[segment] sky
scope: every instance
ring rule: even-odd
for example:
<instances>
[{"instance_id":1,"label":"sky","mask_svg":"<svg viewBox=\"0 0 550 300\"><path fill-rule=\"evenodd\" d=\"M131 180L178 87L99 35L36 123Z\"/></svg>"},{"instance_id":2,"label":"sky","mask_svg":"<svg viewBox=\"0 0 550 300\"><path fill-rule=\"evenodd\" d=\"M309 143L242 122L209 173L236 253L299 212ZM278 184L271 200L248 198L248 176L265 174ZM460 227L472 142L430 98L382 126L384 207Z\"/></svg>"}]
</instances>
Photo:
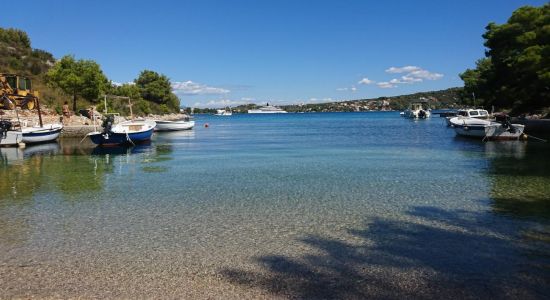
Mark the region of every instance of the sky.
<instances>
[{"instance_id":1,"label":"sky","mask_svg":"<svg viewBox=\"0 0 550 300\"><path fill-rule=\"evenodd\" d=\"M33 47L51 52L57 59L69 53L79 59L91 59L99 63L106 76L115 83L132 82L142 70L153 70L169 77L183 107L221 107L252 103L260 104L268 102L277 105L327 102L391 96L463 86L458 74L475 66L475 61L484 56L483 34L488 23L504 24L515 9L525 5L540 6L547 2L536 0L464 0L460 1L432 0L396 0L390 1L350 0L261 0L133 1L99 0L93 1L29 0L22 3L13 0L2 4L0 27L21 29L29 34Z\"/></svg>"}]
</instances>

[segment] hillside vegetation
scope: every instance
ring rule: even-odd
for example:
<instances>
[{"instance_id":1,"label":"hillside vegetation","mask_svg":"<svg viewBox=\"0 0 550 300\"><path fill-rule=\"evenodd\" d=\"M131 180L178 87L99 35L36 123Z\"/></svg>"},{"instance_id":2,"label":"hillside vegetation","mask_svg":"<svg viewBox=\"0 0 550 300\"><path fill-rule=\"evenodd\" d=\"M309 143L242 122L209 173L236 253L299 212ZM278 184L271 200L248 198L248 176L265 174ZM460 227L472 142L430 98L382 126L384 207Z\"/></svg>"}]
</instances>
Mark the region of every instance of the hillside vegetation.
<instances>
[{"instance_id":1,"label":"hillside vegetation","mask_svg":"<svg viewBox=\"0 0 550 300\"><path fill-rule=\"evenodd\" d=\"M360 99L334 102L291 105L284 105L280 107L289 112L345 112L391 110L403 110L407 108L411 102L422 100L427 102L430 108L434 109L447 108L458 108L472 105L467 101L462 101L463 88L457 87L438 91L422 92L412 94L389 97L382 97L366 99ZM256 109L259 105L251 104L247 104L232 108L232 111L238 113L246 113L250 109ZM215 113L216 109L195 109L194 113Z\"/></svg>"},{"instance_id":2,"label":"hillside vegetation","mask_svg":"<svg viewBox=\"0 0 550 300\"><path fill-rule=\"evenodd\" d=\"M17 29L8 29L0 28L0 73L13 73L26 76L33 80L33 89L39 91L41 104L59 112L64 102L73 103L73 110L86 109L90 106L103 104L103 95L112 95L120 98L109 97L108 106L109 111L128 115L130 111L128 105L128 100L120 97L131 97L133 104L133 113L139 115L179 112L179 100L176 95L172 93L169 80L166 76L150 70L143 70L133 83L129 83L119 86L113 84L102 71L99 64L91 60L77 59L73 56L67 55L57 60L47 51L32 48L31 40L25 32ZM103 111L102 105L98 110Z\"/></svg>"}]
</instances>

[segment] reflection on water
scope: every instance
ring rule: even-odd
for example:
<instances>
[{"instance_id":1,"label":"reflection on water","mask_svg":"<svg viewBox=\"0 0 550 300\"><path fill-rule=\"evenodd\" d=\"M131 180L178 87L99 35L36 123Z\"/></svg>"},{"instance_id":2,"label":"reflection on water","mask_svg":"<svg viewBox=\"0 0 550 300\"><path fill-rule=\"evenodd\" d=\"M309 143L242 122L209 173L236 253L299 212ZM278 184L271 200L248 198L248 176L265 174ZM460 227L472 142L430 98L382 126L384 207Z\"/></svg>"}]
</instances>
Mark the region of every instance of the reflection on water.
<instances>
[{"instance_id":1,"label":"reflection on water","mask_svg":"<svg viewBox=\"0 0 550 300\"><path fill-rule=\"evenodd\" d=\"M3 165L0 169L0 192L2 196L0 203L5 205L11 203L23 203L31 198L34 194L41 193L47 194L51 193L58 194L65 198L101 190L103 185L103 174L112 171L112 164L105 160L98 164L98 160L85 155L92 152L90 148L80 147L73 141L69 140L61 143L52 143L30 146L23 149L15 148L0 148Z\"/></svg>"},{"instance_id":2,"label":"reflection on water","mask_svg":"<svg viewBox=\"0 0 550 300\"><path fill-rule=\"evenodd\" d=\"M487 154L490 159L488 174L491 181L491 197L493 201L493 209L497 212L522 217L531 217L550 218L550 160L548 156L550 148L546 143L531 142L527 143L518 141L494 144L487 143L486 148Z\"/></svg>"},{"instance_id":3,"label":"reflection on water","mask_svg":"<svg viewBox=\"0 0 550 300\"><path fill-rule=\"evenodd\" d=\"M527 142L521 141L488 141L484 143L485 149L485 153L486 157L491 158L496 158L507 157L511 158L520 159L524 158L526 154Z\"/></svg>"}]
</instances>

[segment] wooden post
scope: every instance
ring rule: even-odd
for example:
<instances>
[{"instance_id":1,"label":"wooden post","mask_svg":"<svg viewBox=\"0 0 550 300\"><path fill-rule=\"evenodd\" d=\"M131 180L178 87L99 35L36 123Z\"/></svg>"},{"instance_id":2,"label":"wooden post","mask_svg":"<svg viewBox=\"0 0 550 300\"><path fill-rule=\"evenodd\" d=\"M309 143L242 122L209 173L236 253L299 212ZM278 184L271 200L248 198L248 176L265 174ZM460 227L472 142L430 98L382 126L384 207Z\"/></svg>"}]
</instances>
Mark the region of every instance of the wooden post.
<instances>
[{"instance_id":1,"label":"wooden post","mask_svg":"<svg viewBox=\"0 0 550 300\"><path fill-rule=\"evenodd\" d=\"M133 104L131 103L131 99L129 96L128 99L129 104L128 104L130 111L130 117L133 121L133 113L132 106Z\"/></svg>"},{"instance_id":2,"label":"wooden post","mask_svg":"<svg viewBox=\"0 0 550 300\"><path fill-rule=\"evenodd\" d=\"M43 123L42 119L40 105L39 100L40 99L36 98L37 109L39 118L39 123L40 127L43 127Z\"/></svg>"}]
</instances>

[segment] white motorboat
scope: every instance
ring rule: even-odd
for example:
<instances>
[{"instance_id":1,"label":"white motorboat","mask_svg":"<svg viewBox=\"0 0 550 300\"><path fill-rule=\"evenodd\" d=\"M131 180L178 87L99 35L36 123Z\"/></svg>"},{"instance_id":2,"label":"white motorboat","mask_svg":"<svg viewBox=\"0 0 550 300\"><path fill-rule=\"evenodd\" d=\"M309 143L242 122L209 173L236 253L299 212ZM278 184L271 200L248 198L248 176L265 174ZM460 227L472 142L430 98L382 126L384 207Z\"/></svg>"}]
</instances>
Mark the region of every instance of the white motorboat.
<instances>
[{"instance_id":1,"label":"white motorboat","mask_svg":"<svg viewBox=\"0 0 550 300\"><path fill-rule=\"evenodd\" d=\"M407 118L422 119L430 117L430 111L427 105L427 101L419 101L417 102L412 102L407 110L405 110L403 116Z\"/></svg>"},{"instance_id":2,"label":"white motorboat","mask_svg":"<svg viewBox=\"0 0 550 300\"><path fill-rule=\"evenodd\" d=\"M447 116L446 118L447 126L451 126L452 125L450 121L450 119L454 117L471 118L484 119L488 119L492 118L492 114L491 116L488 111L483 109L459 109L456 114L456 116Z\"/></svg>"},{"instance_id":3,"label":"white motorboat","mask_svg":"<svg viewBox=\"0 0 550 300\"><path fill-rule=\"evenodd\" d=\"M224 109L218 109L215 115L218 116L230 116L232 115L232 111L229 109L230 110Z\"/></svg>"},{"instance_id":4,"label":"white motorboat","mask_svg":"<svg viewBox=\"0 0 550 300\"><path fill-rule=\"evenodd\" d=\"M195 125L195 121L184 120L168 121L159 120L154 122L156 122L155 132L156 131L174 131L187 130L191 130Z\"/></svg>"},{"instance_id":5,"label":"white motorboat","mask_svg":"<svg viewBox=\"0 0 550 300\"><path fill-rule=\"evenodd\" d=\"M450 119L451 127L454 128L457 135L494 140L517 140L522 136L524 129L524 125L518 124L511 124L507 115L498 115L494 121L476 118L456 117Z\"/></svg>"},{"instance_id":6,"label":"white motorboat","mask_svg":"<svg viewBox=\"0 0 550 300\"><path fill-rule=\"evenodd\" d=\"M270 113L268 114L279 113L286 113L288 112L278 107L272 106L271 106L268 102L266 106L263 106L257 109L254 109L248 110L249 115L250 114L263 114Z\"/></svg>"},{"instance_id":7,"label":"white motorboat","mask_svg":"<svg viewBox=\"0 0 550 300\"><path fill-rule=\"evenodd\" d=\"M22 141L27 144L39 143L43 143L50 142L56 140L59 136L63 128L62 124L44 124L43 126L23 127L21 130L23 138Z\"/></svg>"}]
</instances>

